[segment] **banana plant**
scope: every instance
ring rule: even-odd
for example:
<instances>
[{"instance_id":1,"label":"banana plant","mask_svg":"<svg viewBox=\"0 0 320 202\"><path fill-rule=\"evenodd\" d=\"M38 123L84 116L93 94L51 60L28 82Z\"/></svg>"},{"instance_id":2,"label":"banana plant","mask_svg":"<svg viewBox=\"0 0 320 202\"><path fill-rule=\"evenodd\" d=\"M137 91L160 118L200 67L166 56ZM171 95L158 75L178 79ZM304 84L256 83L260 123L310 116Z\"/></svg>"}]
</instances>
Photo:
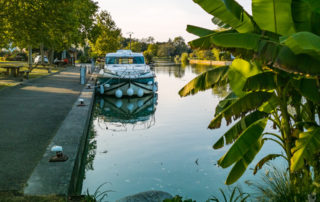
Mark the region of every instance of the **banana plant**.
<instances>
[{"instance_id":1,"label":"banana plant","mask_svg":"<svg viewBox=\"0 0 320 202\"><path fill-rule=\"evenodd\" d=\"M304 169L310 174L310 166L320 168L320 163L314 164L315 156L320 156L320 136L319 132L320 102L319 80L320 72L319 64L320 60L320 16L320 2L311 0L286 0L282 1L266 0L252 0L252 17L235 0L193 0L207 12L213 16L213 23L225 29L212 30L188 25L187 31L200 37L188 43L193 48L207 49L213 47L228 50L238 57L230 66L214 68L198 76L180 90L180 96L185 96L228 83L233 91L217 105L215 115L208 127L212 129L219 128L224 118L228 126L233 121L239 120L213 145L214 150L232 144L228 152L217 163L224 168L234 165L226 179L226 184L231 184L239 179L262 147L265 141L272 141L278 144L283 148L284 154L270 154L261 159L255 167L255 174L267 162L276 158L281 157L287 160L290 171L290 179L298 179ZM271 122L280 133L271 133L265 130L267 122Z\"/></svg>"},{"instance_id":2,"label":"banana plant","mask_svg":"<svg viewBox=\"0 0 320 202\"><path fill-rule=\"evenodd\" d=\"M275 71L271 69L258 68L258 64L253 64L242 59L235 59L229 67L220 67L214 68L200 75L191 81L180 90L180 96L185 96L228 83L233 91L227 97L219 102L213 119L207 127L211 129L220 128L223 118L228 125L234 121L238 121L227 132L223 134L213 146L214 149L219 149L227 145L232 144L230 148L218 162L218 165L224 168L233 166L226 180L226 184L231 184L237 181L246 170L248 166L262 147L265 141L272 141L280 145L284 152L284 155L279 153L271 153L261 159L254 168L254 175L267 162L276 158L281 157L288 161L288 165L292 165L292 172L297 171L301 166L305 159L309 159L320 150L320 140L319 135L316 130L312 132L303 133L303 129L301 129L301 124L316 127L315 114L312 115L312 110L306 110L306 104L302 104L301 100L303 98L313 103L319 102L320 96L317 86L313 83L315 79L306 79L298 75L294 77L287 73L280 70ZM279 134L271 133L266 130L266 126L268 121L273 123L275 129L278 129ZM313 145L313 150L308 153L311 142ZM299 139L299 133L303 134L304 139ZM314 117L312 123L309 117ZM295 147L295 141L300 144ZM295 135L290 132L295 130ZM306 87L307 91L303 91Z\"/></svg>"}]
</instances>

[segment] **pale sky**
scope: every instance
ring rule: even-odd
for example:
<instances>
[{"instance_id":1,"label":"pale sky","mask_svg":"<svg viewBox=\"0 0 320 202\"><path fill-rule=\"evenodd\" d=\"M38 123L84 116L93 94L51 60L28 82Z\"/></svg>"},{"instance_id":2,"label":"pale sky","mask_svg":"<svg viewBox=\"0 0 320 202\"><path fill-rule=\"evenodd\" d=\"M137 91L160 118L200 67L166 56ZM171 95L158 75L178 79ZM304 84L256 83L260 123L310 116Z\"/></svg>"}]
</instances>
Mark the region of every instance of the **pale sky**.
<instances>
[{"instance_id":1,"label":"pale sky","mask_svg":"<svg viewBox=\"0 0 320 202\"><path fill-rule=\"evenodd\" d=\"M150 36L154 37L156 41L166 41L170 38L172 39L177 36L182 36L187 42L198 37L186 32L186 26L189 24L211 29L215 28L214 24L211 21L212 16L207 13L199 6L191 0L97 0L99 3L100 9L108 11L119 28L121 28L123 36L128 37L128 32L133 32L133 38L146 38ZM237 0L249 13L251 9L250 0Z\"/></svg>"}]
</instances>

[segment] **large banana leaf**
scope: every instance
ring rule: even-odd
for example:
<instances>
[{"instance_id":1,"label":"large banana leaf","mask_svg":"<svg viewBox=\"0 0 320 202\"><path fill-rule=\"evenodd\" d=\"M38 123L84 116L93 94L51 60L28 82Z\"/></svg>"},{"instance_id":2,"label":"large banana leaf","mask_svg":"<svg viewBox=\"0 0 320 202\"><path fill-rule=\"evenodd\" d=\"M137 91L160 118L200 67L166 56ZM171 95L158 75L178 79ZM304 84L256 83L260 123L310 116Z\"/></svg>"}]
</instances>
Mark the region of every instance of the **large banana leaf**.
<instances>
[{"instance_id":1,"label":"large banana leaf","mask_svg":"<svg viewBox=\"0 0 320 202\"><path fill-rule=\"evenodd\" d=\"M312 11L306 0L292 0L292 16L295 26L296 32L307 31L312 31L311 16L312 18Z\"/></svg>"},{"instance_id":2,"label":"large banana leaf","mask_svg":"<svg viewBox=\"0 0 320 202\"><path fill-rule=\"evenodd\" d=\"M228 31L219 32L215 34L205 36L195 40L189 42L190 46L196 48L201 48L205 47L216 46L226 48L241 48L251 50L257 50L259 41L261 37L262 36L255 34L251 33L239 34L241 33L236 33L235 34L233 30L226 30ZM206 46L203 45L205 44Z\"/></svg>"},{"instance_id":3,"label":"large banana leaf","mask_svg":"<svg viewBox=\"0 0 320 202\"><path fill-rule=\"evenodd\" d=\"M315 34L320 35L320 19L319 21L320 15L320 11L319 7L320 1L316 0L292 0L292 16L295 24L296 32L307 31L312 32Z\"/></svg>"},{"instance_id":4,"label":"large banana leaf","mask_svg":"<svg viewBox=\"0 0 320 202\"><path fill-rule=\"evenodd\" d=\"M293 80L293 82L292 82L294 86L300 94L313 102L320 105L320 95L319 88L320 88L317 84L317 81L314 79L309 79L303 78L299 80Z\"/></svg>"},{"instance_id":5,"label":"large banana leaf","mask_svg":"<svg viewBox=\"0 0 320 202\"><path fill-rule=\"evenodd\" d=\"M241 33L253 32L255 29L255 25L251 18L251 16L247 13L245 11L236 1L232 0L194 0L194 2L198 4L206 11L210 14L220 19L224 23L229 25Z\"/></svg>"},{"instance_id":6,"label":"large banana leaf","mask_svg":"<svg viewBox=\"0 0 320 202\"><path fill-rule=\"evenodd\" d=\"M272 66L272 68L277 68L283 70L287 72L297 72L310 74L315 75L320 75L319 60L315 59L309 55L303 54L296 55L287 47L271 41L264 40L260 40L258 47L258 53L257 57L259 58L267 64Z\"/></svg>"},{"instance_id":7,"label":"large banana leaf","mask_svg":"<svg viewBox=\"0 0 320 202\"><path fill-rule=\"evenodd\" d=\"M288 47L284 46L280 46L278 51L277 57L274 61L273 66L282 70L290 72L296 72L305 73L313 75L320 75L319 60L315 59L312 57L308 55L303 54L295 55Z\"/></svg>"},{"instance_id":8,"label":"large banana leaf","mask_svg":"<svg viewBox=\"0 0 320 202\"><path fill-rule=\"evenodd\" d=\"M283 44L289 47L296 55L299 54L306 54L311 56L315 58L316 59L320 60L320 37L310 32L300 32L291 35L287 37L281 37L280 40L281 44Z\"/></svg>"},{"instance_id":9,"label":"large banana leaf","mask_svg":"<svg viewBox=\"0 0 320 202\"><path fill-rule=\"evenodd\" d=\"M214 43L212 38L215 37L215 38L221 36L226 35L224 34L234 33L237 31L233 30L224 30L226 31L222 31L211 34L204 36L201 37L197 39L190 42L189 41L189 45L193 48L208 49L209 49L213 47L219 46ZM225 39L226 38L222 38L223 41L228 42L224 40L230 40L230 38ZM245 44L250 41L246 40L248 41L245 41L241 44ZM233 41L236 38L238 37L233 37ZM230 35L227 35L228 38L228 36L230 37ZM223 46L222 46L220 47L225 47Z\"/></svg>"},{"instance_id":10,"label":"large banana leaf","mask_svg":"<svg viewBox=\"0 0 320 202\"><path fill-rule=\"evenodd\" d=\"M228 185L230 185L237 181L243 174L246 171L247 167L252 161L256 155L260 150L263 145L263 142L259 140L260 141L254 142L250 145L249 149L246 153L240 160L236 162L229 174L225 183Z\"/></svg>"},{"instance_id":11,"label":"large banana leaf","mask_svg":"<svg viewBox=\"0 0 320 202\"><path fill-rule=\"evenodd\" d=\"M211 42L211 36L216 34L209 34L209 35L201 37L192 41L187 44L189 44L191 48L196 49L194 48L199 48L203 50L211 49L214 45Z\"/></svg>"},{"instance_id":12,"label":"large banana leaf","mask_svg":"<svg viewBox=\"0 0 320 202\"><path fill-rule=\"evenodd\" d=\"M245 60L241 59L235 59L230 66L228 73L229 83L232 90L235 94L239 97L243 96L246 93L242 90L246 82L247 78L248 78L261 72L261 69L256 66L257 65L252 64Z\"/></svg>"},{"instance_id":13,"label":"large banana leaf","mask_svg":"<svg viewBox=\"0 0 320 202\"><path fill-rule=\"evenodd\" d=\"M280 101L276 94L273 94L269 100L261 105L258 109L259 111L267 113L271 113L272 112L279 106L280 102Z\"/></svg>"},{"instance_id":14,"label":"large banana leaf","mask_svg":"<svg viewBox=\"0 0 320 202\"><path fill-rule=\"evenodd\" d=\"M256 110L259 107L265 102L269 100L273 93L263 92L253 92L248 94L247 94L242 97L238 99L222 111L217 115L214 118L210 123L208 127L211 129L219 128L221 125L222 117L223 119L224 117L227 122L229 125L232 121L232 116L235 120L236 119L250 111Z\"/></svg>"},{"instance_id":15,"label":"large banana leaf","mask_svg":"<svg viewBox=\"0 0 320 202\"><path fill-rule=\"evenodd\" d=\"M225 109L231 104L235 101L236 101L238 97L233 93L235 92L230 92L232 93L228 93L230 94L222 100L220 101L215 110L215 116L219 114L219 113Z\"/></svg>"},{"instance_id":16,"label":"large banana leaf","mask_svg":"<svg viewBox=\"0 0 320 202\"><path fill-rule=\"evenodd\" d=\"M222 167L222 168L226 168L230 166L236 162L242 159L250 149L256 142L258 142L262 135L266 125L267 121L267 119L266 118L257 121L250 125L246 130L242 132L238 139L236 140L224 156L218 160L218 165Z\"/></svg>"},{"instance_id":17,"label":"large banana leaf","mask_svg":"<svg viewBox=\"0 0 320 202\"><path fill-rule=\"evenodd\" d=\"M245 129L246 129L253 123L268 116L268 114L263 112L257 111L254 112L246 116L239 121L228 130L213 146L214 149L218 149L221 148L226 145L233 143Z\"/></svg>"},{"instance_id":18,"label":"large banana leaf","mask_svg":"<svg viewBox=\"0 0 320 202\"><path fill-rule=\"evenodd\" d=\"M308 161L313 159L315 154L319 152L320 150L320 127L314 127L303 133L300 133L298 140L296 142L295 146L292 150L293 155L291 159L291 163L290 170L293 172L298 170L303 167L304 163L304 159Z\"/></svg>"},{"instance_id":19,"label":"large banana leaf","mask_svg":"<svg viewBox=\"0 0 320 202\"><path fill-rule=\"evenodd\" d=\"M318 0L304 0L309 6L311 9L317 13L320 13L320 1Z\"/></svg>"},{"instance_id":20,"label":"large banana leaf","mask_svg":"<svg viewBox=\"0 0 320 202\"><path fill-rule=\"evenodd\" d=\"M190 33L195 35L201 37L211 34L216 33L216 31L211 30L195 26L191 25L187 25L187 29L186 30Z\"/></svg>"},{"instance_id":21,"label":"large banana leaf","mask_svg":"<svg viewBox=\"0 0 320 202\"><path fill-rule=\"evenodd\" d=\"M243 89L243 91L267 91L274 90L277 86L277 82L276 84L277 79L277 75L275 72L271 72L263 72L255 75L248 78L245 83Z\"/></svg>"},{"instance_id":22,"label":"large banana leaf","mask_svg":"<svg viewBox=\"0 0 320 202\"><path fill-rule=\"evenodd\" d=\"M213 17L212 20L212 22L216 25L221 28L227 29L231 28L231 26L227 24L226 25L223 21L216 17Z\"/></svg>"},{"instance_id":23,"label":"large banana leaf","mask_svg":"<svg viewBox=\"0 0 320 202\"><path fill-rule=\"evenodd\" d=\"M229 48L242 48L252 50L257 50L258 44L261 37L262 36L252 33L232 33L225 32L221 33L218 33L214 35L212 35L210 41L215 45L220 47Z\"/></svg>"},{"instance_id":24,"label":"large banana leaf","mask_svg":"<svg viewBox=\"0 0 320 202\"><path fill-rule=\"evenodd\" d=\"M314 12L313 12L311 16L311 20L312 32L318 35L320 35L320 13Z\"/></svg>"},{"instance_id":25,"label":"large banana leaf","mask_svg":"<svg viewBox=\"0 0 320 202\"><path fill-rule=\"evenodd\" d=\"M207 49L216 46L224 48L230 48L231 52L234 48L252 50L257 53L257 57L263 61L268 65L273 65L273 67L289 72L297 72L306 73L314 75L320 75L319 60L305 54L301 54L297 55L292 52L289 48L273 41L263 39L260 35L249 33L244 34L234 33L230 30L202 37L189 43L191 47L196 48L200 48Z\"/></svg>"},{"instance_id":26,"label":"large banana leaf","mask_svg":"<svg viewBox=\"0 0 320 202\"><path fill-rule=\"evenodd\" d=\"M252 8L253 18L261 30L265 30L273 32L284 36L289 35L295 32L293 20L291 14L291 8L292 0L252 0Z\"/></svg>"},{"instance_id":27,"label":"large banana leaf","mask_svg":"<svg viewBox=\"0 0 320 202\"><path fill-rule=\"evenodd\" d=\"M259 169L260 170L263 166L264 164L279 157L283 157L282 156L281 154L270 154L266 156L259 161L255 167L254 170L253 174L255 175Z\"/></svg>"},{"instance_id":28,"label":"large banana leaf","mask_svg":"<svg viewBox=\"0 0 320 202\"><path fill-rule=\"evenodd\" d=\"M206 90L216 85L220 85L221 83L225 83L226 75L227 72L229 68L228 66L224 66L222 67L218 67L210 70L201 74L192 80L179 91L179 95L183 97L192 94L192 95L197 93L197 92Z\"/></svg>"}]
</instances>

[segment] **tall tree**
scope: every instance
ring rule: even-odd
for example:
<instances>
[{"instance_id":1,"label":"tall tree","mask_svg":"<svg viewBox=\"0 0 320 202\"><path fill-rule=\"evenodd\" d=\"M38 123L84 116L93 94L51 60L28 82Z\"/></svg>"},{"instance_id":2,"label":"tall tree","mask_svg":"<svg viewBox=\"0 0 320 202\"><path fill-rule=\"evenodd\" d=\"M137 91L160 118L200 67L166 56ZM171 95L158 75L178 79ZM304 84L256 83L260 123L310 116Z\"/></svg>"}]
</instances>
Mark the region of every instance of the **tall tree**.
<instances>
[{"instance_id":1,"label":"tall tree","mask_svg":"<svg viewBox=\"0 0 320 202\"><path fill-rule=\"evenodd\" d=\"M178 55L180 56L183 52L188 52L188 46L186 44L184 39L182 38L184 37L178 36L180 37L175 37L173 41L173 45L175 46L175 53L173 54Z\"/></svg>"},{"instance_id":2,"label":"tall tree","mask_svg":"<svg viewBox=\"0 0 320 202\"><path fill-rule=\"evenodd\" d=\"M50 48L63 49L69 48L71 45L84 44L84 39L88 31L89 31L93 21L93 15L98 8L96 3L91 0L62 0L58 2L54 0L48 0L44 1L40 0L27 0L23 1L15 0L10 1L4 0L0 0L3 9L5 25L6 40L13 42L16 45L22 48L29 47L29 51L33 47L45 46Z\"/></svg>"},{"instance_id":3,"label":"tall tree","mask_svg":"<svg viewBox=\"0 0 320 202\"><path fill-rule=\"evenodd\" d=\"M96 17L97 21L95 27L96 32L97 30L96 38L91 38L90 43L91 48L93 53L99 56L102 56L109 52L113 52L120 48L121 34L121 30L117 27L110 14L106 11L101 11Z\"/></svg>"}]
</instances>

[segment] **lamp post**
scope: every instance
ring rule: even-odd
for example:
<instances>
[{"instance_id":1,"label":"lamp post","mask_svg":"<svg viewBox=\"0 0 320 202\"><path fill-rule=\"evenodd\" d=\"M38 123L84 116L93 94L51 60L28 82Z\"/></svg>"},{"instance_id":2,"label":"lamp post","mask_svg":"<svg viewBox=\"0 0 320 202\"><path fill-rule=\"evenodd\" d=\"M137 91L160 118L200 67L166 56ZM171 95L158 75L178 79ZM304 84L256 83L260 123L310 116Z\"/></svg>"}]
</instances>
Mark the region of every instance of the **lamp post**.
<instances>
[{"instance_id":1,"label":"lamp post","mask_svg":"<svg viewBox=\"0 0 320 202\"><path fill-rule=\"evenodd\" d=\"M126 34L129 34L130 40L130 47L129 45L131 51L131 37L133 33L134 32L129 32Z\"/></svg>"}]
</instances>

